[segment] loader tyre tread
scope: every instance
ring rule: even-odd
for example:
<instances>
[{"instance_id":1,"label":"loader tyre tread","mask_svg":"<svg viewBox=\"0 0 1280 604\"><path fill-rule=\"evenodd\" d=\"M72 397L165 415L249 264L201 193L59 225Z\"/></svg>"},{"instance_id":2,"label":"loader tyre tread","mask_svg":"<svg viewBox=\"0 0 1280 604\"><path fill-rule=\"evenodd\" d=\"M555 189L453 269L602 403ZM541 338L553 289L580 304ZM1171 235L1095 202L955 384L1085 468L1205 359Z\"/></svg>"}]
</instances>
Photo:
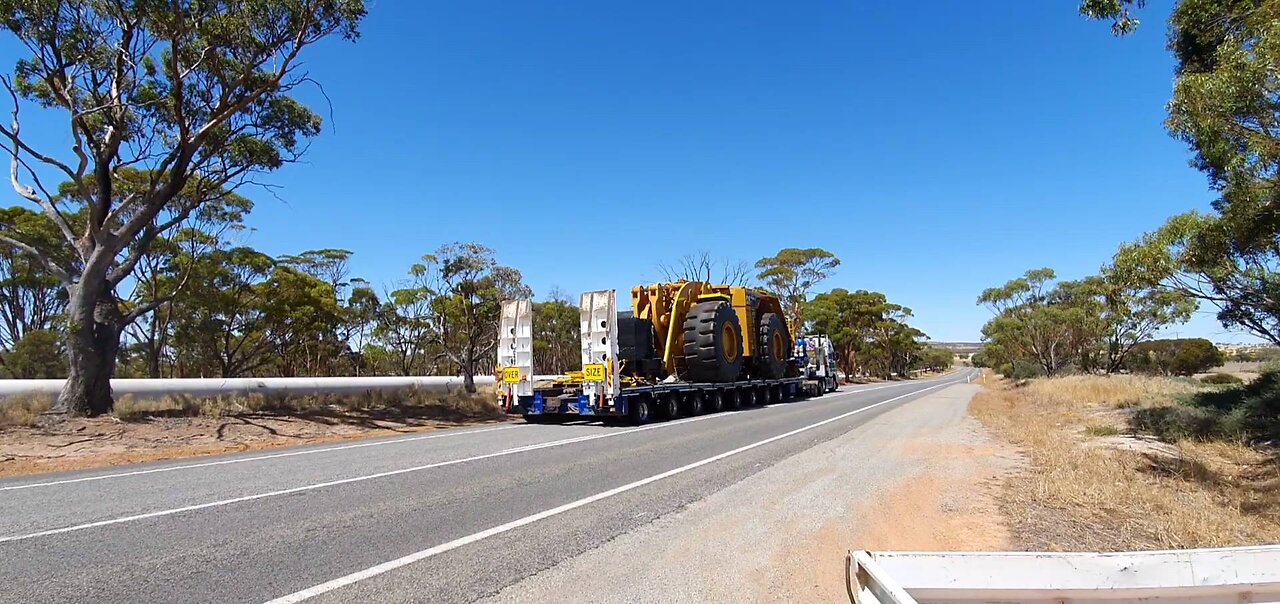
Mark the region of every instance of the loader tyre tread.
<instances>
[{"instance_id":1,"label":"loader tyre tread","mask_svg":"<svg viewBox=\"0 0 1280 604\"><path fill-rule=\"evenodd\" d=\"M683 326L683 347L685 366L690 381L720 383L736 381L742 372L743 354L742 332L737 315L729 303L721 300L712 300L695 304L686 315Z\"/></svg>"},{"instance_id":2,"label":"loader tyre tread","mask_svg":"<svg viewBox=\"0 0 1280 604\"><path fill-rule=\"evenodd\" d=\"M775 313L763 313L760 317L757 342L753 367L755 375L763 379L778 379L784 377L787 367L787 360L791 355L792 342L785 323L780 316Z\"/></svg>"}]
</instances>

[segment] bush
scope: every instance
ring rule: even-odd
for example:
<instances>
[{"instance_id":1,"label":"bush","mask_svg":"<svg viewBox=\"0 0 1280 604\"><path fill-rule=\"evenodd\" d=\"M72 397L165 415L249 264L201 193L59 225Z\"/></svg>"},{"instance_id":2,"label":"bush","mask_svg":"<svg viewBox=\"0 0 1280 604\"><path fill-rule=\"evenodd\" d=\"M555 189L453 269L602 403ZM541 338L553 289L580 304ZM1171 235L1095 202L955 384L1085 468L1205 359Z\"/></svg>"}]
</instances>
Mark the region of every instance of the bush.
<instances>
[{"instance_id":1,"label":"bush","mask_svg":"<svg viewBox=\"0 0 1280 604\"><path fill-rule=\"evenodd\" d=\"M36 424L40 415L50 409L54 401L51 396L26 394L0 398L0 427L13 426L32 426Z\"/></svg>"},{"instance_id":2,"label":"bush","mask_svg":"<svg viewBox=\"0 0 1280 604\"><path fill-rule=\"evenodd\" d=\"M1254 441L1280 441L1280 372L1268 371L1252 382L1241 387L1211 390L1192 395L1180 406L1136 410L1129 422L1134 431L1148 432L1164 440L1176 440L1184 438L1208 439L1213 438L1240 439Z\"/></svg>"},{"instance_id":3,"label":"bush","mask_svg":"<svg viewBox=\"0 0 1280 604\"><path fill-rule=\"evenodd\" d=\"M1130 417L1130 427L1133 431L1151 434L1162 440L1173 442L1187 438L1205 440L1224 435L1219 419L1219 415L1205 409L1186 406L1163 406L1137 409Z\"/></svg>"},{"instance_id":4,"label":"bush","mask_svg":"<svg viewBox=\"0 0 1280 604\"><path fill-rule=\"evenodd\" d=\"M1205 384L1216 385L1234 385L1243 384L1243 380L1240 378L1234 375L1223 373L1215 373L1210 375L1202 377L1200 381Z\"/></svg>"},{"instance_id":5,"label":"bush","mask_svg":"<svg viewBox=\"0 0 1280 604\"><path fill-rule=\"evenodd\" d=\"M1018 361L1014 363L1006 363L1000 367L999 372L1007 378L1018 380L1030 379L1044 376L1044 371L1038 364L1025 361Z\"/></svg>"},{"instance_id":6,"label":"bush","mask_svg":"<svg viewBox=\"0 0 1280 604\"><path fill-rule=\"evenodd\" d=\"M1187 376L1202 372L1213 367L1221 366L1225 360L1225 356L1211 341L1201 338L1171 339L1143 342L1135 346L1126 358L1125 365L1131 372L1164 375L1182 375Z\"/></svg>"},{"instance_id":7,"label":"bush","mask_svg":"<svg viewBox=\"0 0 1280 604\"><path fill-rule=\"evenodd\" d=\"M1098 437L1116 436L1122 433L1120 429L1114 426L1108 425L1090 425L1086 427L1086 432L1089 436Z\"/></svg>"}]
</instances>

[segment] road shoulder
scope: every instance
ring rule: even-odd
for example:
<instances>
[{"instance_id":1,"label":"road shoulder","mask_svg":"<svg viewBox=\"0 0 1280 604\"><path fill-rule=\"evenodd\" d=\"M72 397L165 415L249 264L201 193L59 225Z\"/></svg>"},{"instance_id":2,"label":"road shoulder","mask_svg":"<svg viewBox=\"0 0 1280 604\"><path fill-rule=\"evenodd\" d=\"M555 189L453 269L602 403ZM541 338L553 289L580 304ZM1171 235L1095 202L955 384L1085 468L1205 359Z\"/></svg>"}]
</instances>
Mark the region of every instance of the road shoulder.
<instances>
[{"instance_id":1,"label":"road shoulder","mask_svg":"<svg viewBox=\"0 0 1280 604\"><path fill-rule=\"evenodd\" d=\"M874 418L843 435L796 454L702 500L504 589L488 602L837 601L844 596L844 554L851 548L898 549L999 549L1007 544L995 502L1000 480L1022 461L1012 448L992 439L968 413L968 402L980 387L959 384L923 397Z\"/></svg>"}]
</instances>

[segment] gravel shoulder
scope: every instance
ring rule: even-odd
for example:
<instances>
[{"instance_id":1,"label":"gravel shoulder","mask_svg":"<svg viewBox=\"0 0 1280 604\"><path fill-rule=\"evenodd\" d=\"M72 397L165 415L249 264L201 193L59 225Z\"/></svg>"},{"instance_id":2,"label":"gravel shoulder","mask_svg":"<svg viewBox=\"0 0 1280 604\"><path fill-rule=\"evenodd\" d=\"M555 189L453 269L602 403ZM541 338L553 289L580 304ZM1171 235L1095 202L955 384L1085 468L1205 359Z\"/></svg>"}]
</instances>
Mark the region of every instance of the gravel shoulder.
<instances>
[{"instance_id":1,"label":"gravel shoulder","mask_svg":"<svg viewBox=\"0 0 1280 604\"><path fill-rule=\"evenodd\" d=\"M667 515L502 590L485 602L837 601L845 600L844 557L849 549L1002 549L1009 544L995 501L1002 479L1023 462L1015 449L990 437L978 422L968 416L968 402L981 387L957 384L885 413L836 438L798 453L675 513Z\"/></svg>"}]
</instances>

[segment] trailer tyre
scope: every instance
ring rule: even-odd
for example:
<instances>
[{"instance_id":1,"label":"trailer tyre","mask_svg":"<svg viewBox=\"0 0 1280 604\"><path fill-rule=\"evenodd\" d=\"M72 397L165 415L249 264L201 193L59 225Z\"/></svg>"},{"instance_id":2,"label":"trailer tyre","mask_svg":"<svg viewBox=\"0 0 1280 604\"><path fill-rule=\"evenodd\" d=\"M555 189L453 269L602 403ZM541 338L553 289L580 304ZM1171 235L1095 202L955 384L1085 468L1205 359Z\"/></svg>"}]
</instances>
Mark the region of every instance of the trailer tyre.
<instances>
[{"instance_id":1,"label":"trailer tyre","mask_svg":"<svg viewBox=\"0 0 1280 604\"><path fill-rule=\"evenodd\" d=\"M784 376L787 365L787 361L791 356L792 343L786 325L780 316L774 313L763 313L760 318L758 329L758 338L753 365L754 373L759 377L765 379L778 379Z\"/></svg>"},{"instance_id":2,"label":"trailer tyre","mask_svg":"<svg viewBox=\"0 0 1280 604\"><path fill-rule=\"evenodd\" d=\"M659 402L658 407L662 419L667 420L676 419L680 414L680 396L673 392L662 395Z\"/></svg>"},{"instance_id":3,"label":"trailer tyre","mask_svg":"<svg viewBox=\"0 0 1280 604\"><path fill-rule=\"evenodd\" d=\"M703 393L696 391L692 391L687 394L685 400L685 409L686 415L692 416L701 415L705 410L705 401Z\"/></svg>"},{"instance_id":4,"label":"trailer tyre","mask_svg":"<svg viewBox=\"0 0 1280 604\"><path fill-rule=\"evenodd\" d=\"M646 396L636 396L630 402L628 412L631 421L636 424L644 424L650 421L652 413L652 401Z\"/></svg>"},{"instance_id":5,"label":"trailer tyre","mask_svg":"<svg viewBox=\"0 0 1280 604\"><path fill-rule=\"evenodd\" d=\"M705 410L709 413L717 413L721 411L725 408L725 395L723 391L711 391L706 398Z\"/></svg>"},{"instance_id":6,"label":"trailer tyre","mask_svg":"<svg viewBox=\"0 0 1280 604\"><path fill-rule=\"evenodd\" d=\"M743 337L737 314L729 303L721 300L712 300L697 304L687 313L684 323L683 349L685 365L689 381L720 383L735 381L741 375L743 363Z\"/></svg>"}]
</instances>

